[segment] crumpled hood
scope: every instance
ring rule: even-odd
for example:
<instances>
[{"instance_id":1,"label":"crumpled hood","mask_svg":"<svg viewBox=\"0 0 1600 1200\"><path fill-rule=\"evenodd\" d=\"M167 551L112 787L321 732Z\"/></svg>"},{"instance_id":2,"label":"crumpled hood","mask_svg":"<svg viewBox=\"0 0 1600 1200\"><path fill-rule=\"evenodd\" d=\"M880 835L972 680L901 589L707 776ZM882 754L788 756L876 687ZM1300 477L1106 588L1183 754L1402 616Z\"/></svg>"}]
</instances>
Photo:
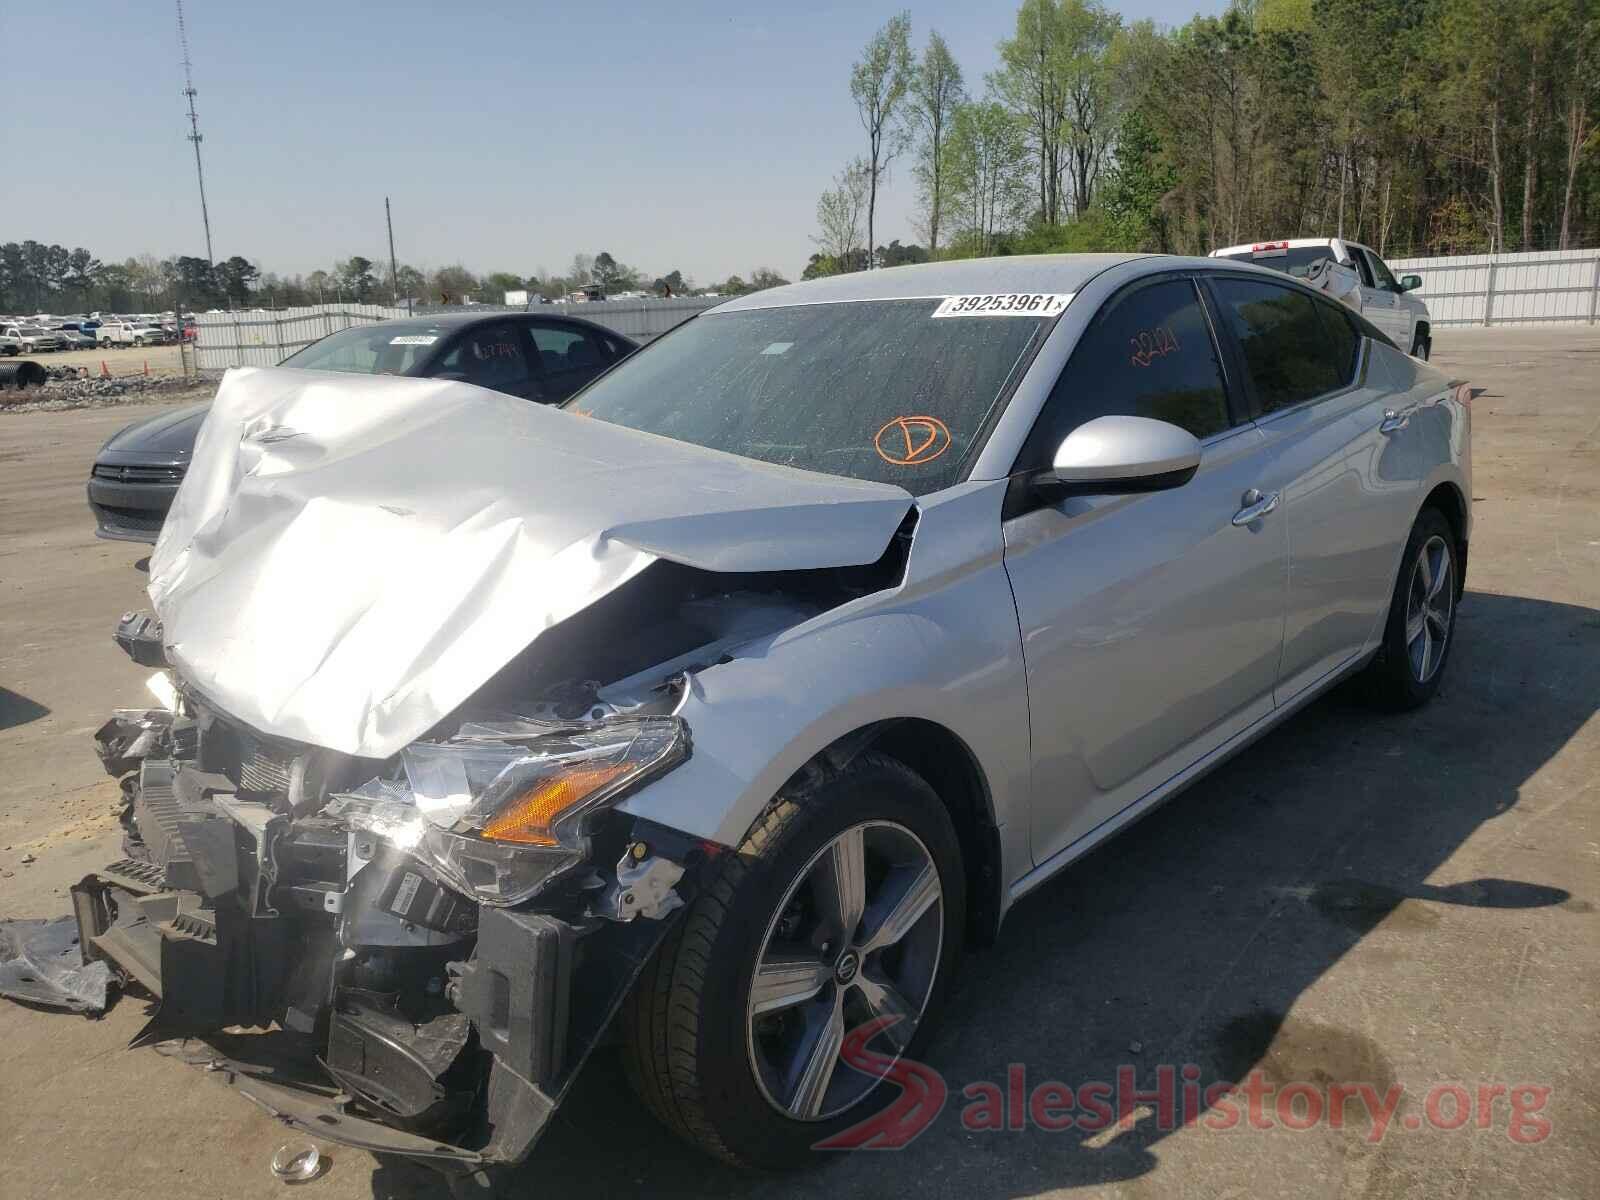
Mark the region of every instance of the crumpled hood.
<instances>
[{"instance_id":1,"label":"crumpled hood","mask_svg":"<svg viewBox=\"0 0 1600 1200\"><path fill-rule=\"evenodd\" d=\"M457 382L370 377L270 368L239 368L225 376L151 560L149 592L164 626L168 659L182 676L226 712L261 731L367 757L388 757L450 713L542 632L613 590L659 557L714 571L741 572L860 565L880 558L913 502L902 488L776 467L547 408Z\"/></svg>"}]
</instances>

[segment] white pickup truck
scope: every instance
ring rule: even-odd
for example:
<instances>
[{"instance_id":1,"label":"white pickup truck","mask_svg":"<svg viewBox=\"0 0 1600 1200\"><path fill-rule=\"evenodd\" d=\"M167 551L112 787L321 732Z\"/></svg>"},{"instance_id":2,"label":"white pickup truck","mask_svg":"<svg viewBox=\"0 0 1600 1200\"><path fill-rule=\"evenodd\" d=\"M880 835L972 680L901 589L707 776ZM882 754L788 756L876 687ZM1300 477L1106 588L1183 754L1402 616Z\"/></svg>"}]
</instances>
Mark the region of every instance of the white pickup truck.
<instances>
[{"instance_id":1,"label":"white pickup truck","mask_svg":"<svg viewBox=\"0 0 1600 1200\"><path fill-rule=\"evenodd\" d=\"M1409 293L1421 285L1421 277L1412 273L1397 279L1379 256L1368 247L1342 238L1300 238L1238 245L1213 250L1210 257L1223 257L1276 269L1302 279L1359 312L1403 350L1426 361L1431 351L1431 318L1425 302Z\"/></svg>"},{"instance_id":2,"label":"white pickup truck","mask_svg":"<svg viewBox=\"0 0 1600 1200\"><path fill-rule=\"evenodd\" d=\"M0 331L4 336L4 353L11 355L19 353L32 354L62 349L63 341L55 332L36 325L25 323L11 323L4 326Z\"/></svg>"},{"instance_id":3,"label":"white pickup truck","mask_svg":"<svg viewBox=\"0 0 1600 1200\"><path fill-rule=\"evenodd\" d=\"M157 344L164 340L163 331L158 327L127 321L113 321L102 322L96 333L99 346L105 348L121 345L126 346Z\"/></svg>"}]
</instances>

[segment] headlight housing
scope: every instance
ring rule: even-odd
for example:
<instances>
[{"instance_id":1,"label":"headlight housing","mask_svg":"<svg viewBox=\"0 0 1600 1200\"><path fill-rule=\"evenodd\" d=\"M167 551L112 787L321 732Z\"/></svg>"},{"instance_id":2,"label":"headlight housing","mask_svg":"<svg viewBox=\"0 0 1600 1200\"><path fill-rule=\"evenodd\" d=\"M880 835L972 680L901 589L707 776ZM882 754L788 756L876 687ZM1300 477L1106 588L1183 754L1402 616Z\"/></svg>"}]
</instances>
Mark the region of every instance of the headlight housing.
<instances>
[{"instance_id":1,"label":"headlight housing","mask_svg":"<svg viewBox=\"0 0 1600 1200\"><path fill-rule=\"evenodd\" d=\"M406 780L375 779L354 792L333 797L325 812L378 834L432 866L446 882L482 903L504 907L521 903L563 873L587 860L594 819L629 793L684 761L691 750L687 725L675 716L621 717L579 727L520 720L464 724L450 742L415 742L400 753Z\"/></svg>"}]
</instances>

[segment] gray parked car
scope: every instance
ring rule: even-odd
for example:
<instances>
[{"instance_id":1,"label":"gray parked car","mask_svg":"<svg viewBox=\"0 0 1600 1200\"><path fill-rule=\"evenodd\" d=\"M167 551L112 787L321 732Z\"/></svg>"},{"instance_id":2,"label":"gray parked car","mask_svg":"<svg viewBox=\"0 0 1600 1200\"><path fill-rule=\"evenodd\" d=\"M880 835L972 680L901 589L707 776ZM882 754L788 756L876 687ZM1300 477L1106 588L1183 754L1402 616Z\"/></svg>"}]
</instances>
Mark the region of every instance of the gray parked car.
<instances>
[{"instance_id":1,"label":"gray parked car","mask_svg":"<svg viewBox=\"0 0 1600 1200\"><path fill-rule=\"evenodd\" d=\"M1427 702L1447 665L1470 539L1470 413L1466 393L1347 309L1285 274L1222 260L1096 255L955 262L847 275L743 296L681 325L553 410L455 383L267 370L233 372L219 394L150 565L155 616L125 620L118 639L165 674L163 706L112 720L98 737L110 770L127 777L132 855L74 888L84 946L163 998L145 1040L199 1034L226 1060L272 1048L272 1064L220 1071L247 1096L319 1137L420 1158L465 1180L525 1157L594 1045L614 1028L640 1095L674 1132L736 1164L792 1164L890 1099L876 1072L926 1047L967 943L990 938L1018 899L1345 678L1394 709ZM276 1034L228 1039L219 1030L277 1023Z\"/></svg>"}]
</instances>

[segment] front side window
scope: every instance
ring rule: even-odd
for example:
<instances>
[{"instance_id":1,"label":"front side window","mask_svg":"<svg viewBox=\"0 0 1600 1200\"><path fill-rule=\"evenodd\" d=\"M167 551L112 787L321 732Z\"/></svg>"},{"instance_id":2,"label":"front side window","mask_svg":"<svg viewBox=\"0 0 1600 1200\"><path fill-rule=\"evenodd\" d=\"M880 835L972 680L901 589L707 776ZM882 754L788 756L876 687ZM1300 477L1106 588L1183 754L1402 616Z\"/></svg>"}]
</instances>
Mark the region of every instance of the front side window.
<instances>
[{"instance_id":1,"label":"front side window","mask_svg":"<svg viewBox=\"0 0 1600 1200\"><path fill-rule=\"evenodd\" d=\"M1202 439L1229 428L1224 378L1216 347L1193 282L1173 279L1119 294L1102 309L1080 340L1036 422L1018 462L1018 470L1031 471L1049 467L1061 442L1080 424L1106 415L1133 415L1174 423Z\"/></svg>"},{"instance_id":2,"label":"front side window","mask_svg":"<svg viewBox=\"0 0 1600 1200\"><path fill-rule=\"evenodd\" d=\"M492 390L507 391L525 387L531 377L523 329L515 322L496 322L474 326L466 331L429 374L438 377L457 379Z\"/></svg>"},{"instance_id":3,"label":"front side window","mask_svg":"<svg viewBox=\"0 0 1600 1200\"><path fill-rule=\"evenodd\" d=\"M1396 279L1378 255L1369 251L1365 251L1365 256L1369 261L1373 270L1376 286L1382 289L1396 292L1400 290Z\"/></svg>"},{"instance_id":4,"label":"front side window","mask_svg":"<svg viewBox=\"0 0 1600 1200\"><path fill-rule=\"evenodd\" d=\"M1053 323L1054 314L934 315L943 307L940 298L799 305L708 314L690 321L632 355L571 400L571 411L659 435L784 466L900 485L921 496L957 481L962 462L986 432L988 418L1006 387Z\"/></svg>"},{"instance_id":5,"label":"front side window","mask_svg":"<svg viewBox=\"0 0 1600 1200\"><path fill-rule=\"evenodd\" d=\"M1352 268L1357 272L1363 286L1370 288L1374 286L1374 279L1368 255L1361 248L1347 244L1346 249L1351 259Z\"/></svg>"},{"instance_id":6,"label":"front side window","mask_svg":"<svg viewBox=\"0 0 1600 1200\"><path fill-rule=\"evenodd\" d=\"M1223 311L1222 319L1230 326L1243 351L1247 370L1263 414L1289 407L1346 386L1347 374L1341 354L1320 317L1313 297L1300 291L1252 279L1222 278L1212 281Z\"/></svg>"}]
</instances>

